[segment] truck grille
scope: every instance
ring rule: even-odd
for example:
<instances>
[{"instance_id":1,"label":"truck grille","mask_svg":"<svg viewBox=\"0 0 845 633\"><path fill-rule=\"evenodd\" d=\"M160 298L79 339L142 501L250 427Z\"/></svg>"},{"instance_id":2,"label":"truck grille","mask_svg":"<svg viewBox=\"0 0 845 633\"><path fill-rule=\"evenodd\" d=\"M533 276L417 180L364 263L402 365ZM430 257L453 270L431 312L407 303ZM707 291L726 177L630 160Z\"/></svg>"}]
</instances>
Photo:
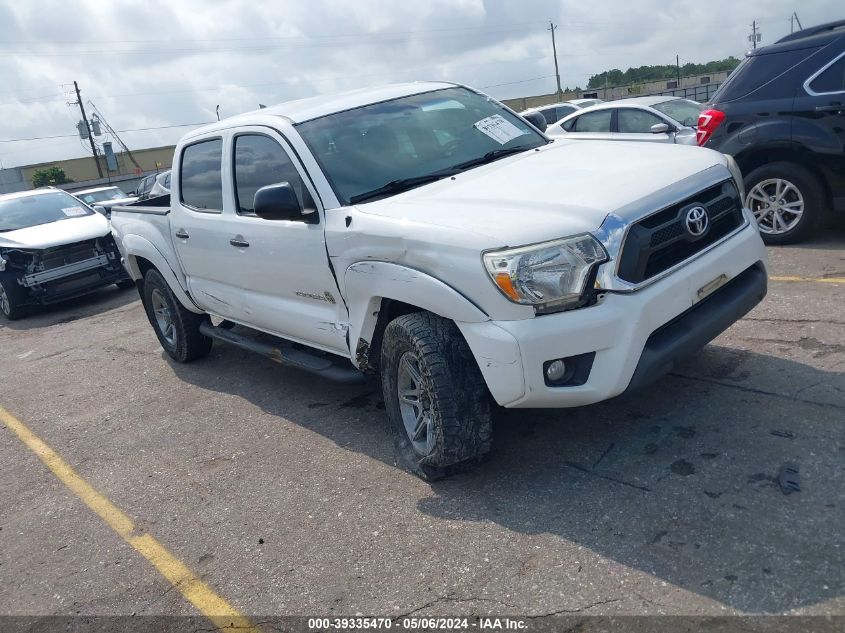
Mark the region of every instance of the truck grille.
<instances>
[{"instance_id":1,"label":"truck grille","mask_svg":"<svg viewBox=\"0 0 845 633\"><path fill-rule=\"evenodd\" d=\"M621 252L617 274L620 279L635 284L645 281L669 269L710 246L743 224L742 206L737 190L732 181L725 181L643 219L630 227ZM697 206L704 207L710 223L701 235L695 236L687 228L686 216L690 209Z\"/></svg>"}]
</instances>

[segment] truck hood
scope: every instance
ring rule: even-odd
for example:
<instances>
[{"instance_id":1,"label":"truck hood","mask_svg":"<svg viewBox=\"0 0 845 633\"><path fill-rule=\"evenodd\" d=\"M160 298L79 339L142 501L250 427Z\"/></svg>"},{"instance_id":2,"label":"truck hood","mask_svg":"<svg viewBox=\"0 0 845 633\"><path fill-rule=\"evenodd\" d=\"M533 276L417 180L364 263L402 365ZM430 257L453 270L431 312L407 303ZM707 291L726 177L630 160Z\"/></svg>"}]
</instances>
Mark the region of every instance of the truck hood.
<instances>
[{"instance_id":1,"label":"truck hood","mask_svg":"<svg viewBox=\"0 0 845 633\"><path fill-rule=\"evenodd\" d=\"M533 151L524 152L431 184L381 200L357 205L358 211L404 220L486 235L498 245L517 246L597 230L608 214L617 211L683 179L717 165L726 165L726 159L719 153L701 148L660 144L558 139L553 143ZM639 217L657 209L645 208L638 211ZM731 175L726 167L725 178Z\"/></svg>"},{"instance_id":2,"label":"truck hood","mask_svg":"<svg viewBox=\"0 0 845 633\"><path fill-rule=\"evenodd\" d=\"M108 220L102 215L97 212L90 215L69 218L41 225L0 233L0 248L17 248L31 250L39 250L101 237L109 233L110 229Z\"/></svg>"}]
</instances>

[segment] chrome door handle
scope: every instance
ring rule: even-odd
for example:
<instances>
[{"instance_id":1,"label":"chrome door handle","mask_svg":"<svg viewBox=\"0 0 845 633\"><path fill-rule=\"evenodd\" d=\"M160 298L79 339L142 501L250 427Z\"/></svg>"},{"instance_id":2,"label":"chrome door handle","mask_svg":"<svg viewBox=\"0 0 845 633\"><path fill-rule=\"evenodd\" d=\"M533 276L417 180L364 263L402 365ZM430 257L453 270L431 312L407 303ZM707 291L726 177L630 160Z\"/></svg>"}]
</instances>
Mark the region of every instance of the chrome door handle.
<instances>
[{"instance_id":1,"label":"chrome door handle","mask_svg":"<svg viewBox=\"0 0 845 633\"><path fill-rule=\"evenodd\" d=\"M187 239L189 238L189 234L183 229L177 229L175 233L174 232L175 237L179 238L180 239Z\"/></svg>"},{"instance_id":2,"label":"chrome door handle","mask_svg":"<svg viewBox=\"0 0 845 633\"><path fill-rule=\"evenodd\" d=\"M845 105L837 103L833 104L826 106L819 106L815 108L815 112L836 112L840 113L845 111Z\"/></svg>"},{"instance_id":3,"label":"chrome door handle","mask_svg":"<svg viewBox=\"0 0 845 633\"><path fill-rule=\"evenodd\" d=\"M249 247L249 242L238 238L234 238L229 240L230 245L241 248Z\"/></svg>"}]
</instances>

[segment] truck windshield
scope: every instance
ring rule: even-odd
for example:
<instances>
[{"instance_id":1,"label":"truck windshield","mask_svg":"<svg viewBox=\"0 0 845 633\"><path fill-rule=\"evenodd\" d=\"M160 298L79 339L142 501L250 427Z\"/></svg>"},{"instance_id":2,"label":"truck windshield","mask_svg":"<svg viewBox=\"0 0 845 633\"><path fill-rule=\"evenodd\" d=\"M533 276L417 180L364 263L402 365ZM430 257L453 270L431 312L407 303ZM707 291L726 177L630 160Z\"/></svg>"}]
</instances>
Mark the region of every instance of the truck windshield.
<instances>
[{"instance_id":1,"label":"truck windshield","mask_svg":"<svg viewBox=\"0 0 845 633\"><path fill-rule=\"evenodd\" d=\"M68 194L59 191L48 193L0 200L0 232L6 232L54 222L74 217L93 215L93 211Z\"/></svg>"},{"instance_id":2,"label":"truck windshield","mask_svg":"<svg viewBox=\"0 0 845 633\"><path fill-rule=\"evenodd\" d=\"M322 168L342 204L352 204L395 194L509 155L543 145L549 142L524 120L508 111L491 99L466 89L455 87L419 94L361 107L301 123L296 127Z\"/></svg>"}]
</instances>

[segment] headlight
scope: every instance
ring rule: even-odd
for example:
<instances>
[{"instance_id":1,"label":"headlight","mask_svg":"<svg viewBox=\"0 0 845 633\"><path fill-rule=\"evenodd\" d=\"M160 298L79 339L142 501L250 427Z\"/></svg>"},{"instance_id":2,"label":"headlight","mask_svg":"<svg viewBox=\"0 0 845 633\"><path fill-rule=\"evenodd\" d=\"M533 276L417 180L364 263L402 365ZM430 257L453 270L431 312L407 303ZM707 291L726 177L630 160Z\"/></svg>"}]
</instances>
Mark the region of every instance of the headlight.
<instances>
[{"instance_id":1,"label":"headlight","mask_svg":"<svg viewBox=\"0 0 845 633\"><path fill-rule=\"evenodd\" d=\"M734 180L740 196L740 203L743 207L745 204L745 194L743 177L740 169L734 158L730 155L725 155L727 160L727 166Z\"/></svg>"},{"instance_id":2,"label":"headlight","mask_svg":"<svg viewBox=\"0 0 845 633\"><path fill-rule=\"evenodd\" d=\"M538 310L560 309L576 305L580 300L593 267L608 260L608 255L601 243L588 233L549 242L517 248L485 253L483 257L486 268L493 281L502 293L513 302L538 306Z\"/></svg>"}]
</instances>

